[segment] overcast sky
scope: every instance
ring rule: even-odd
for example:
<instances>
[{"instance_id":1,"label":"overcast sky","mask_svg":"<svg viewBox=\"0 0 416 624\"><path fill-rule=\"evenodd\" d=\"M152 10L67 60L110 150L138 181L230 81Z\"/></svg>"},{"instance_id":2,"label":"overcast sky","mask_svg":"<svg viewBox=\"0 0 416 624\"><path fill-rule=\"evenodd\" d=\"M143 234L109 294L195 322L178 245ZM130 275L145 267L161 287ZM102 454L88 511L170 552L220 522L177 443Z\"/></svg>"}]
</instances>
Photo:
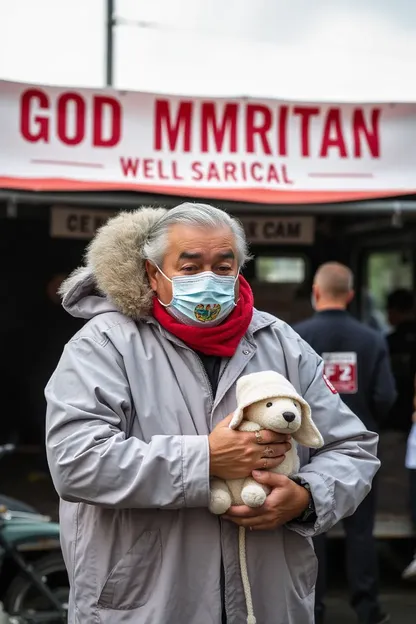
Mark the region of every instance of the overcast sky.
<instances>
[{"instance_id":1,"label":"overcast sky","mask_svg":"<svg viewBox=\"0 0 416 624\"><path fill-rule=\"evenodd\" d=\"M116 11L120 22L115 31L115 83L116 88L200 95L243 95L311 100L416 101L416 0L117 0ZM101 87L105 79L105 0L0 0L0 78L54 84Z\"/></svg>"}]
</instances>

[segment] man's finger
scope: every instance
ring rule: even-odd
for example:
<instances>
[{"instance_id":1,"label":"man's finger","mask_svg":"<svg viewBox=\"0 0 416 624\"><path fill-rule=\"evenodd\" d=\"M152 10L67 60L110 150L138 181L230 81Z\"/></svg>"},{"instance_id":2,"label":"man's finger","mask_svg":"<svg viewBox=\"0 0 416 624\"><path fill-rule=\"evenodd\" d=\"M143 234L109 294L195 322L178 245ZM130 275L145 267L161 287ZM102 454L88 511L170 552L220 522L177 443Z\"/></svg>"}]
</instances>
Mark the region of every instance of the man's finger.
<instances>
[{"instance_id":1,"label":"man's finger","mask_svg":"<svg viewBox=\"0 0 416 624\"><path fill-rule=\"evenodd\" d=\"M267 516L261 516L253 518L249 518L229 517L224 516L225 519L232 522L238 526L244 527L248 531L272 530L279 526L284 523L274 520L267 519Z\"/></svg>"},{"instance_id":2,"label":"man's finger","mask_svg":"<svg viewBox=\"0 0 416 624\"><path fill-rule=\"evenodd\" d=\"M290 449L292 445L288 442L282 442L284 443L265 445L258 445L258 450L262 457L267 457L270 451L270 457L279 457L286 454Z\"/></svg>"},{"instance_id":3,"label":"man's finger","mask_svg":"<svg viewBox=\"0 0 416 624\"><path fill-rule=\"evenodd\" d=\"M253 526L251 530L256 531L267 530L271 530L275 529L275 528L280 525L273 522L268 522L264 523ZM250 526L249 529L250 531Z\"/></svg>"},{"instance_id":4,"label":"man's finger","mask_svg":"<svg viewBox=\"0 0 416 624\"><path fill-rule=\"evenodd\" d=\"M252 518L258 516L260 516L265 513L264 506L253 508L249 507L245 505L234 505L229 508L227 512L223 517L238 518Z\"/></svg>"},{"instance_id":5,"label":"man's finger","mask_svg":"<svg viewBox=\"0 0 416 624\"><path fill-rule=\"evenodd\" d=\"M272 472L265 470L255 470L251 473L253 477L258 483L267 485L272 488L279 487L283 487L287 485L288 478L284 475Z\"/></svg>"},{"instance_id":6,"label":"man's finger","mask_svg":"<svg viewBox=\"0 0 416 624\"><path fill-rule=\"evenodd\" d=\"M264 471L268 471L276 468L284 462L285 456L281 454L280 456L269 458L262 457L255 463L254 468L255 470Z\"/></svg>"},{"instance_id":7,"label":"man's finger","mask_svg":"<svg viewBox=\"0 0 416 624\"><path fill-rule=\"evenodd\" d=\"M281 444L290 441L291 437L289 434L281 434L274 432L270 430L261 430L253 433L253 441L260 445Z\"/></svg>"},{"instance_id":8,"label":"man's finger","mask_svg":"<svg viewBox=\"0 0 416 624\"><path fill-rule=\"evenodd\" d=\"M232 522L237 525L249 529L251 526L253 531L255 527L266 524L267 522L264 517L243 518L237 517L230 517L224 516L224 520L225 519Z\"/></svg>"}]
</instances>

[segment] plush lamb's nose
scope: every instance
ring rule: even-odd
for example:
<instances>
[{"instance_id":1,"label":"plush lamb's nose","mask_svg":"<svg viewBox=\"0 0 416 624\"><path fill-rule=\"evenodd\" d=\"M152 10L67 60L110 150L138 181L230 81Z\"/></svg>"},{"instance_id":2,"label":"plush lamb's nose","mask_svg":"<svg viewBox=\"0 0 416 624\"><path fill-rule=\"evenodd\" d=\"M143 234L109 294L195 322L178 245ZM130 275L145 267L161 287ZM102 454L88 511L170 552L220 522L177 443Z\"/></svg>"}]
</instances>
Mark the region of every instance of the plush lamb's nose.
<instances>
[{"instance_id":1,"label":"plush lamb's nose","mask_svg":"<svg viewBox=\"0 0 416 624\"><path fill-rule=\"evenodd\" d=\"M285 412L282 414L284 419L289 423L293 421L295 418L296 417L294 413L290 412Z\"/></svg>"}]
</instances>

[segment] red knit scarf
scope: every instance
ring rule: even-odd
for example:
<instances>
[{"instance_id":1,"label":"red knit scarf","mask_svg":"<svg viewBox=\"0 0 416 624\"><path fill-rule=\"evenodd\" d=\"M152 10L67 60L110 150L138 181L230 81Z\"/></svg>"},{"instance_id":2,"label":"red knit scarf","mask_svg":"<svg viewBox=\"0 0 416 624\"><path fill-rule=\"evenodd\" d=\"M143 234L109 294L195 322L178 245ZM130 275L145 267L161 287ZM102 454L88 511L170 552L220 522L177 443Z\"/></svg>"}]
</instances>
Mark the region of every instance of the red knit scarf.
<instances>
[{"instance_id":1,"label":"red knit scarf","mask_svg":"<svg viewBox=\"0 0 416 624\"><path fill-rule=\"evenodd\" d=\"M253 294L247 281L240 274L239 279L239 299L235 308L222 324L212 327L196 327L183 324L170 315L155 296L153 303L153 315L163 328L181 340L191 348L204 354L225 357L233 356L242 338L245 334L250 324L253 313Z\"/></svg>"}]
</instances>

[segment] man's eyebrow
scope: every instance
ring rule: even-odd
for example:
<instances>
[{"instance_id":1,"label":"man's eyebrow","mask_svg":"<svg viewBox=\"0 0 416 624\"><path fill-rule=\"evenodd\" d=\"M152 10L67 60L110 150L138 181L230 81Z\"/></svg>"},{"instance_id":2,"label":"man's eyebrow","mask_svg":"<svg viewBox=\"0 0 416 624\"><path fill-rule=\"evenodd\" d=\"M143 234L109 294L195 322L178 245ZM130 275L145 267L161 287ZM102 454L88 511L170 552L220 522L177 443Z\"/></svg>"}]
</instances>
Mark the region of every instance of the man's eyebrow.
<instances>
[{"instance_id":1,"label":"man's eyebrow","mask_svg":"<svg viewBox=\"0 0 416 624\"><path fill-rule=\"evenodd\" d=\"M220 252L216 256L222 259L235 259L235 255L233 251L231 250L226 250L228 251Z\"/></svg>"},{"instance_id":2,"label":"man's eyebrow","mask_svg":"<svg viewBox=\"0 0 416 624\"><path fill-rule=\"evenodd\" d=\"M195 260L200 259L202 258L202 254L199 252L190 252L184 251L180 254L179 259L180 260L184 260L182 259L191 260Z\"/></svg>"},{"instance_id":3,"label":"man's eyebrow","mask_svg":"<svg viewBox=\"0 0 416 624\"><path fill-rule=\"evenodd\" d=\"M200 252L196 252L184 251L179 255L179 260L197 260L201 259L204 255ZM235 259L235 253L231 250L225 250L216 254L215 258L226 259Z\"/></svg>"}]
</instances>

